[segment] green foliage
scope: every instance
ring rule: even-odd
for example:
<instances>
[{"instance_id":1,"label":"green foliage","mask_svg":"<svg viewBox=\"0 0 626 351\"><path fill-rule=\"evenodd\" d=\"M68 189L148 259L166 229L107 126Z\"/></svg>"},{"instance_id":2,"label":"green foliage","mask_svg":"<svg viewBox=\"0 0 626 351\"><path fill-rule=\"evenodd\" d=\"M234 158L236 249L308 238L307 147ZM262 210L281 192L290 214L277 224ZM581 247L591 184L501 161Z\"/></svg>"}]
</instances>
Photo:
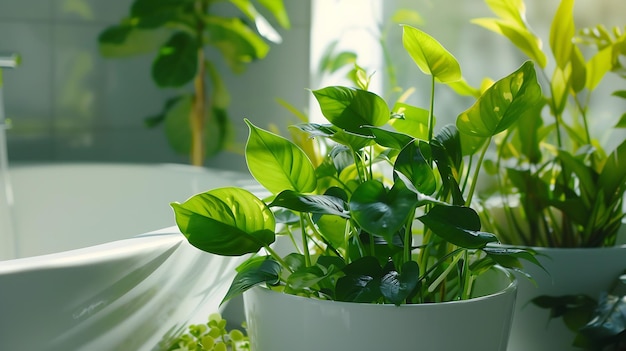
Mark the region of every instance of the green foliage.
<instances>
[{"instance_id":1,"label":"green foliage","mask_svg":"<svg viewBox=\"0 0 626 351\"><path fill-rule=\"evenodd\" d=\"M149 53L155 53L150 76L159 88L180 88L181 94L165 103L161 114L146 118L146 126L153 127L164 122L167 139L176 153L190 155L192 164L201 165L205 158L213 155L225 148L230 141L232 131L226 110L230 100L229 93L219 73L207 52L212 49L219 51L224 62L236 73L242 73L248 63L265 58L270 48L268 41L281 42L280 36L260 11L268 12L279 26L287 29L291 26L282 0L232 0L221 2L206 0L135 0L131 5L128 16L122 19L119 24L111 26L101 32L98 39L101 53L104 57L117 58ZM227 11L228 5L239 12L237 16L227 17L218 14Z\"/></svg>"},{"instance_id":2,"label":"green foliage","mask_svg":"<svg viewBox=\"0 0 626 351\"><path fill-rule=\"evenodd\" d=\"M521 258L538 264L530 250L492 247L497 240L493 234L481 231L481 222L477 212L470 208L472 192L463 187L474 174L464 161L474 156L463 152L464 139L477 137L459 132L452 124L435 134L432 111L426 110L424 119L413 119L408 123L392 123L421 109L405 104L389 103L376 94L358 87L329 86L312 92L329 123L323 125L305 122L293 127L321 144L321 163L315 163L295 143L247 122L249 128L246 157L250 173L272 194L263 200L237 187L220 188L196 195L183 204L173 203L177 223L182 233L197 247L208 252L223 254L253 254L238 269L224 302L258 284L291 294L343 301L396 304L449 301L471 298L473 280L490 267L497 264L519 270ZM485 116L472 112L480 107L473 107L461 114L465 124L477 126L480 118L487 118L495 124L488 126L489 135L480 134L481 138L504 131L526 112L524 104L533 104L540 96L532 63L526 65L499 81L479 99L478 106L490 104ZM408 54L425 62L434 83L462 79L456 59L431 37L407 25L404 41ZM272 229L278 221L275 234L288 237L294 245L293 251L285 255L274 250ZM480 145L483 152L488 145L484 141ZM436 102L433 90L431 105Z\"/></svg>"},{"instance_id":3,"label":"green foliage","mask_svg":"<svg viewBox=\"0 0 626 351\"><path fill-rule=\"evenodd\" d=\"M476 19L475 23L507 38L539 67L544 70L540 76L545 78L546 93L537 98L526 95L530 99L534 99L534 108L528 108L530 101L518 101L526 111L503 136L496 139L497 151L492 159L485 162L496 169L497 195L501 195L506 224L492 215L488 207L480 213L489 229L493 231L507 243L534 246L573 247L613 246L624 213L622 204L626 187L626 141L623 136L610 140L617 147L611 151L605 150L599 140L593 137L590 126L597 121L592 96L608 73L612 72L624 77L623 59L626 54L626 34L617 26L610 32L601 25L583 30L576 27L573 16L574 0L562 0L551 22L548 50L542 50L539 40L525 20L525 8L523 0L487 0L486 2L497 17ZM484 137L478 130L486 126L464 125L458 129ZM618 128L623 127L625 116L615 115L615 122L608 122ZM546 72L550 55L555 63L552 72ZM495 107L488 105L474 112L481 114ZM624 98L624 94L619 91L612 94L618 98ZM497 125L488 119L484 124ZM488 136L490 131L485 128L484 134ZM492 192L480 196L491 197Z\"/></svg>"},{"instance_id":4,"label":"green foliage","mask_svg":"<svg viewBox=\"0 0 626 351\"><path fill-rule=\"evenodd\" d=\"M194 324L189 326L187 332L177 337L168 344L171 345L165 349L168 351L250 351L249 339L245 332L239 329L227 330L227 321L221 317L220 313L214 313L209 316L209 321L205 324Z\"/></svg>"},{"instance_id":5,"label":"green foliage","mask_svg":"<svg viewBox=\"0 0 626 351\"><path fill-rule=\"evenodd\" d=\"M602 292L597 299L584 295L544 296L539 296L533 299L532 303L541 308L550 309L550 319L561 318L567 327L577 335L572 345L581 349L598 351L605 350L621 350L626 343L626 275L621 275L616 281L613 287Z\"/></svg>"}]
</instances>

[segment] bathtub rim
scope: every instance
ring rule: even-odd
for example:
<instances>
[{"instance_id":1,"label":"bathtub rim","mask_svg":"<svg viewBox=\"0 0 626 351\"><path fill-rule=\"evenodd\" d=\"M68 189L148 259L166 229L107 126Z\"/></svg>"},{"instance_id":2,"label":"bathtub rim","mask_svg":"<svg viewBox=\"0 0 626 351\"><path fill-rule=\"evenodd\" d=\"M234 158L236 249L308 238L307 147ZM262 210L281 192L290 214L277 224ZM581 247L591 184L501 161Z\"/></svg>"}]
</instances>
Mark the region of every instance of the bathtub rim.
<instances>
[{"instance_id":1,"label":"bathtub rim","mask_svg":"<svg viewBox=\"0 0 626 351\"><path fill-rule=\"evenodd\" d=\"M157 230L141 234L125 239L117 240L95 245L53 253L5 260L0 260L0 275L20 273L28 271L52 269L82 265L90 265L100 263L106 261L112 261L130 257L143 250L151 250L160 246L167 247L178 247L186 240L175 225Z\"/></svg>"}]
</instances>

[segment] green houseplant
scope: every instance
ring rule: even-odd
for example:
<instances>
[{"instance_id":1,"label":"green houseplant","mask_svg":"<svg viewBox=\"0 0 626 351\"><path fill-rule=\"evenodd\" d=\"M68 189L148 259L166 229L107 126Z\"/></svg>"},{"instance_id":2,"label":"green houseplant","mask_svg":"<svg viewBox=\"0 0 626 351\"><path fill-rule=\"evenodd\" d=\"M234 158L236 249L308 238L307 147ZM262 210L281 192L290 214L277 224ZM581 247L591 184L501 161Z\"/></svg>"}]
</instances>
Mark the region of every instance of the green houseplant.
<instances>
[{"instance_id":1,"label":"green houseplant","mask_svg":"<svg viewBox=\"0 0 626 351\"><path fill-rule=\"evenodd\" d=\"M121 57L156 52L152 66L151 75L156 85L161 88L180 88L181 93L165 102L161 113L146 119L146 124L151 127L163 123L169 143L176 152L190 156L190 164L201 166L206 158L224 149L229 144L232 133L227 111L230 100L230 95L217 65L216 55L211 54L210 49L220 53L224 61L233 72L242 73L250 62L264 58L271 48L267 41L280 42L282 38L263 15L261 9L266 10L282 28L290 28L290 22L282 0L235 1L193 0L133 0L128 17L123 18L119 24L103 29L98 38L101 54L105 57ZM234 11L234 15L224 15Z\"/></svg>"},{"instance_id":2,"label":"green houseplant","mask_svg":"<svg viewBox=\"0 0 626 351\"><path fill-rule=\"evenodd\" d=\"M614 282L626 267L626 252L614 247L624 218L624 196L626 189L626 142L623 132L614 129L608 140L612 149L607 150L593 126L603 125L602 135L612 128L623 128L625 114L608 109L612 120L600 119L599 115L606 115L606 100L597 104L596 93L603 94L602 84L611 72L624 79L623 59L626 53L626 35L623 29L616 27L609 31L601 25L591 28L578 28L574 21L574 0L561 0L553 18L547 48L542 48L539 36L535 34L526 20L524 2L517 0L487 0L487 4L496 17L474 19L474 23L505 37L518 49L535 63L544 88L544 98L521 120L496 140L497 153L485 162L487 172L494 176L494 185L479 196L485 203L480 213L487 228L508 244L523 245L537 248L548 257L543 262L550 275L535 274L538 288L521 283L510 346L511 350L566 350L574 346L597 348L606 341L590 340L578 332L591 320L594 305L582 302L596 300L602 292L608 292ZM615 103L626 97L626 91L611 92ZM531 300L547 309L541 312L526 304ZM564 324L556 320L546 326L550 317L563 317Z\"/></svg>"},{"instance_id":3,"label":"green houseplant","mask_svg":"<svg viewBox=\"0 0 626 351\"><path fill-rule=\"evenodd\" d=\"M178 227L192 245L213 254L232 256L251 255L240 267L224 301L245 292L244 299L259 290L258 285L283 293L273 295L297 296L305 301L328 300L359 305L392 307L398 314L404 306L447 307L454 316L444 323L461 321L466 339L427 337L428 331L387 340L365 338L366 342L391 346L403 338L427 346L442 342L450 347L465 345L470 338L478 349L505 349L516 282L495 266L517 270L521 266L520 259L537 263L532 250L492 246L498 239L492 234L481 231L479 215L469 207L475 188L474 180L488 145L487 140L507 129L541 98L532 62L528 62L487 89L474 105L459 115L458 128L452 125L435 130L435 83L455 83L462 80L460 66L454 57L433 38L414 27L403 26L403 44L421 71L432 77L431 106L426 110L399 101L391 106L381 97L367 90L369 82L366 74L359 74L358 87L333 86L312 91L329 124L304 123L292 127L308 133L322 144L323 162L315 168L304 152L290 141L262 129L247 121L250 131L245 153L250 172L270 194L263 198L237 187L218 188L197 195L182 203L172 203ZM485 317L493 329L470 322L476 315L462 312L467 301L484 302L496 297L507 298L493 318ZM283 349L337 348L337 340L314 335L318 340L310 345L301 339ZM251 346L270 349L267 344L259 345L263 328L275 323L249 322ZM474 289L483 284L482 277L499 276L501 291ZM294 245L285 253L273 245L280 236ZM442 331L456 326L426 323ZM478 337L481 328L491 335ZM257 317L254 307L247 318ZM404 328L411 327L410 323L399 323Z\"/></svg>"}]
</instances>

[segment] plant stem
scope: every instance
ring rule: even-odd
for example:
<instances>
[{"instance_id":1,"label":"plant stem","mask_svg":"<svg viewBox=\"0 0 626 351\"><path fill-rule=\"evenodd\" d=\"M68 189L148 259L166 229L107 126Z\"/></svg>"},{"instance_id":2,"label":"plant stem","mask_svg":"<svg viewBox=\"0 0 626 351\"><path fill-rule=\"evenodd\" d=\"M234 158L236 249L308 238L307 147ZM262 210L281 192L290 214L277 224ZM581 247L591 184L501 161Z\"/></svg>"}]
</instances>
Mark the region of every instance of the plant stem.
<instances>
[{"instance_id":1,"label":"plant stem","mask_svg":"<svg viewBox=\"0 0 626 351\"><path fill-rule=\"evenodd\" d=\"M196 36L198 44L197 55L198 66L196 74L194 78L194 98L190 117L191 135L191 148L190 152L191 164L195 166L202 166L204 162L204 128L206 122L204 118L207 112L205 97L206 97L205 66L205 59L204 50L202 45L203 41L204 24L201 20L197 20L196 25ZM195 4L197 12L203 13L207 10L204 1L197 1Z\"/></svg>"},{"instance_id":2,"label":"plant stem","mask_svg":"<svg viewBox=\"0 0 626 351\"><path fill-rule=\"evenodd\" d=\"M463 253L460 254L455 256L449 266L445 269L443 273L439 276L435 280L428 288L428 292L432 293L444 280L451 271L455 268L458 261L463 257Z\"/></svg>"},{"instance_id":3,"label":"plant stem","mask_svg":"<svg viewBox=\"0 0 626 351\"><path fill-rule=\"evenodd\" d=\"M465 204L466 206L470 206L477 183L478 175L479 177L479 172L487 150L491 142L491 137L490 137L485 144L485 145L481 153L478 161L475 167L474 172L473 181L470 186L470 188L467 199Z\"/></svg>"},{"instance_id":4,"label":"plant stem","mask_svg":"<svg viewBox=\"0 0 626 351\"><path fill-rule=\"evenodd\" d=\"M429 111L428 132L428 139L426 139L430 142L432 140L434 132L434 114L435 92L435 85L436 81L434 76L432 76L431 83L431 89L430 104Z\"/></svg>"},{"instance_id":5,"label":"plant stem","mask_svg":"<svg viewBox=\"0 0 626 351\"><path fill-rule=\"evenodd\" d=\"M404 262L408 262L412 259L411 255L412 247L412 223L414 219L416 210L413 210L411 214L408 218L406 225L405 233L404 246Z\"/></svg>"},{"instance_id":6,"label":"plant stem","mask_svg":"<svg viewBox=\"0 0 626 351\"><path fill-rule=\"evenodd\" d=\"M284 268L288 270L289 272L293 273L293 271L289 266L280 256L279 254L272 249L267 245L264 246L264 247L267 252Z\"/></svg>"},{"instance_id":7,"label":"plant stem","mask_svg":"<svg viewBox=\"0 0 626 351\"><path fill-rule=\"evenodd\" d=\"M310 268L311 264L311 260L308 245L308 239L306 231L304 214L300 214L300 225L302 237L302 241L303 249L305 260L305 266Z\"/></svg>"}]
</instances>

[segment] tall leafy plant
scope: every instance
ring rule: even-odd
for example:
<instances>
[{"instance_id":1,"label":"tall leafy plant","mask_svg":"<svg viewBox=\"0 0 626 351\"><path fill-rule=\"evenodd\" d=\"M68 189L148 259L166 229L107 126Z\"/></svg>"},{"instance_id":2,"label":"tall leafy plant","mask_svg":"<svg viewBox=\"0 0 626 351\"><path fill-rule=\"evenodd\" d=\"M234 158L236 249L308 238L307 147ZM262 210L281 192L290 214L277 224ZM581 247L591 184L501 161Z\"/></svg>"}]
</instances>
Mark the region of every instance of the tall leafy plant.
<instances>
[{"instance_id":1,"label":"tall leafy plant","mask_svg":"<svg viewBox=\"0 0 626 351\"><path fill-rule=\"evenodd\" d=\"M280 36L261 12L261 8L269 13L282 28L290 28L290 22L282 0L230 0L226 1L206 0L133 0L129 14L118 24L107 28L101 32L98 38L102 55L106 57L120 57L155 52L151 73L153 81L159 88L182 88L183 93L166 101L160 114L146 119L146 125L153 126L163 123L169 143L176 152L189 155L191 164L202 165L206 157L213 155L225 148L232 133L227 113L231 98L215 61L216 55L210 55L210 49L218 52L233 72L241 73L250 62L264 58L270 49L268 41L281 42ZM234 12L233 16L221 15Z\"/></svg>"},{"instance_id":2,"label":"tall leafy plant","mask_svg":"<svg viewBox=\"0 0 626 351\"><path fill-rule=\"evenodd\" d=\"M601 120L592 97L607 74L614 73L624 78L623 58L626 54L626 33L616 26L611 32L600 25L594 28L582 29L576 27L573 14L574 0L561 0L552 21L547 49L542 48L541 39L533 32L526 20L524 2L519 0L486 0L496 17L475 19L473 22L508 39L539 68L546 89L543 98L512 128L497 141L498 149L490 164L495 165L498 183L498 191L501 196L507 224L503 224L492 216L485 222L493 224L491 228L508 243L536 246L567 247L593 247L614 245L618 229L624 216L623 199L626 188L626 143L623 132L613 134L610 140L616 147L612 150L605 150L598 137L593 135L591 125L601 123L607 126L602 132L611 127L624 128L625 115L616 114L611 121ZM620 90L613 94L615 99L626 97L626 91ZM484 218L490 217L489 211L483 211ZM551 55L553 65L548 64Z\"/></svg>"},{"instance_id":3,"label":"tall leafy plant","mask_svg":"<svg viewBox=\"0 0 626 351\"><path fill-rule=\"evenodd\" d=\"M489 139L511 126L541 95L532 63L527 63L486 90L474 105L460 115L459 129L451 125L435 130L435 83L454 83L462 78L460 66L452 54L427 34L411 26L403 26L403 44L419 68L433 79L429 110L402 103L390 104L375 93L358 87L332 86L312 91L328 124L304 123L292 126L326 145L322 164L315 166L306 153L290 141L260 128L248 121L249 135L245 153L250 174L271 194L265 199L239 187L218 188L194 196L183 203L172 203L178 227L192 245L210 253L231 256L252 255L241 265L224 301L258 284L291 294L344 301L395 304L449 301L470 298L475 279L496 263L514 269L521 267L519 260L524 259L537 263L532 251L491 245L498 241L495 235L482 231L478 214L470 206L472 193L464 187L475 174L464 162L474 153L487 147ZM287 236L293 244L293 251L286 254L276 251L273 245L278 236Z\"/></svg>"}]
</instances>

